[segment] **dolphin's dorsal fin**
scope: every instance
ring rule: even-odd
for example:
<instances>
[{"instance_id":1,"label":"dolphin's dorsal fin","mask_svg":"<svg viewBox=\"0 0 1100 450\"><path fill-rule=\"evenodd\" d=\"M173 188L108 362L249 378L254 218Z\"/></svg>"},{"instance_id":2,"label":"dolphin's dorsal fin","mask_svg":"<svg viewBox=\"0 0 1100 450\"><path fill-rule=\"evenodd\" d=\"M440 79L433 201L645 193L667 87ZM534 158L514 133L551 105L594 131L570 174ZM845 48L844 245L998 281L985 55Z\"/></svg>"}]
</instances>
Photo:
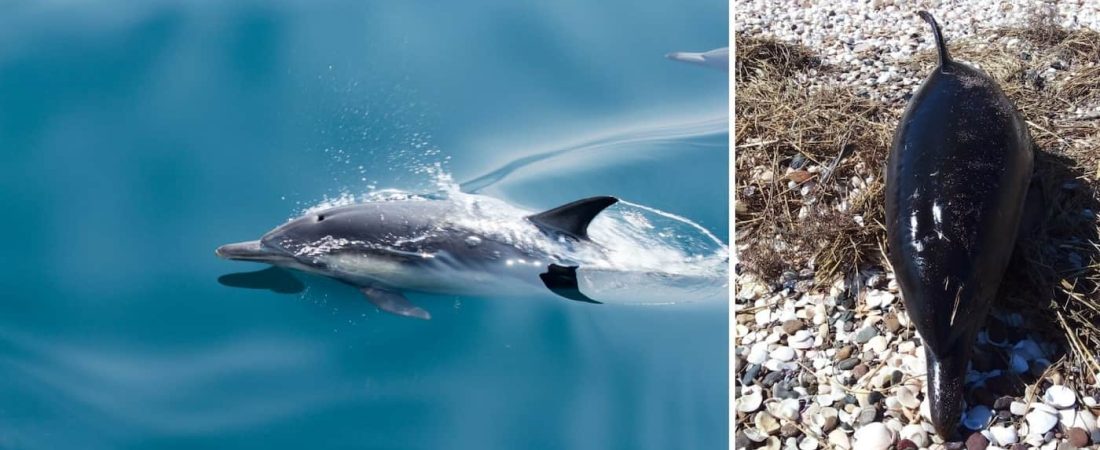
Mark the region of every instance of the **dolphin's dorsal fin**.
<instances>
[{"instance_id":1,"label":"dolphin's dorsal fin","mask_svg":"<svg viewBox=\"0 0 1100 450\"><path fill-rule=\"evenodd\" d=\"M582 199L538 214L527 216L528 220L540 228L564 234L582 240L588 240L587 228L591 221L604 209L618 202L618 198L607 196L600 196Z\"/></svg>"},{"instance_id":2,"label":"dolphin's dorsal fin","mask_svg":"<svg viewBox=\"0 0 1100 450\"><path fill-rule=\"evenodd\" d=\"M941 28L931 13L921 10L923 11L918 11L918 15L926 22L929 24L932 30L937 50L939 61L939 65L942 66L952 63L946 43L942 35Z\"/></svg>"}]
</instances>

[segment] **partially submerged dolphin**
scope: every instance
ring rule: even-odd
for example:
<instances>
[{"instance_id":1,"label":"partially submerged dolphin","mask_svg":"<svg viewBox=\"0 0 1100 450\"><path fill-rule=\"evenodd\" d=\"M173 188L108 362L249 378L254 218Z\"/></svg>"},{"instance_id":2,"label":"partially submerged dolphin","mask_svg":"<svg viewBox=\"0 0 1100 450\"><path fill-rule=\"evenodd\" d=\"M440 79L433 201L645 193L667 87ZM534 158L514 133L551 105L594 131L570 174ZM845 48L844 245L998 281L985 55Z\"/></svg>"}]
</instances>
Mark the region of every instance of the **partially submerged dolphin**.
<instances>
[{"instance_id":1,"label":"partially submerged dolphin","mask_svg":"<svg viewBox=\"0 0 1100 450\"><path fill-rule=\"evenodd\" d=\"M906 308L925 345L928 366L926 385L932 422L938 434L946 438L953 437L962 410L964 381L976 334L983 324L1014 249L1033 166L1033 154L1026 123L999 87L989 76L971 66L951 60L937 23L929 13L922 11L920 15L931 26L938 50L939 65L914 94L899 124L889 157L886 179L886 225L890 262L896 274Z\"/></svg>"},{"instance_id":2,"label":"partially submerged dolphin","mask_svg":"<svg viewBox=\"0 0 1100 450\"><path fill-rule=\"evenodd\" d=\"M666 58L673 60L719 69L724 71L728 71L729 65L729 51L728 47L723 47L704 52L674 52L666 54Z\"/></svg>"},{"instance_id":3,"label":"partially submerged dolphin","mask_svg":"<svg viewBox=\"0 0 1100 450\"><path fill-rule=\"evenodd\" d=\"M602 196L583 199L515 221L484 217L477 203L467 204L440 200L420 199L364 203L327 209L305 215L276 228L258 240L225 245L218 248L216 254L225 259L260 262L327 276L358 287L368 300L382 310L402 316L429 319L430 313L410 303L402 293L407 290L455 294L506 294L530 291L532 287L549 290L568 299L586 302L599 303L580 292L577 276L577 255L602 251L601 247L589 239L587 231L590 222L602 211L618 201L615 197ZM482 225L487 221L495 221L491 227Z\"/></svg>"}]
</instances>

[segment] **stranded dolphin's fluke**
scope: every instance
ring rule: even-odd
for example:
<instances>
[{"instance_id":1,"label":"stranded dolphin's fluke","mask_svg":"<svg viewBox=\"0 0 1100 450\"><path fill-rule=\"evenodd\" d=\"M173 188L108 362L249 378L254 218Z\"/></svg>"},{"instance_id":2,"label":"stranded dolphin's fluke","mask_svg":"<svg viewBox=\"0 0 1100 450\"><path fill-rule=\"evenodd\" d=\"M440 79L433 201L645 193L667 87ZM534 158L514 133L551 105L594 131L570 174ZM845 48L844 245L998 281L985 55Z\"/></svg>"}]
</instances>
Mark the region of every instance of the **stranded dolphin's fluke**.
<instances>
[{"instance_id":1,"label":"stranded dolphin's fluke","mask_svg":"<svg viewBox=\"0 0 1100 450\"><path fill-rule=\"evenodd\" d=\"M914 94L899 123L890 153L886 178L886 227L890 262L896 275L906 308L925 345L928 371L926 386L932 422L937 432L945 438L954 436L963 406L963 386L973 341L984 322L1012 254L1032 170L1033 156L1025 121L992 78L977 69L951 59L939 27L929 13L919 13L930 25L937 44L939 64Z\"/></svg>"}]
</instances>

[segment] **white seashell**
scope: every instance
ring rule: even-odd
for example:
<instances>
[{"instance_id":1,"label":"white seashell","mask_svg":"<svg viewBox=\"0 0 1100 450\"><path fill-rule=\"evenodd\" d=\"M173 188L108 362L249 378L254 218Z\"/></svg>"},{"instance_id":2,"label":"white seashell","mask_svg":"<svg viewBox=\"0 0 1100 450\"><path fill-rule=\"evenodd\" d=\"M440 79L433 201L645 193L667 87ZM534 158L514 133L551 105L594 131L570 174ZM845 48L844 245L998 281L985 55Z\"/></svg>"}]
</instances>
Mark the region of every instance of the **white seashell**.
<instances>
[{"instance_id":1,"label":"white seashell","mask_svg":"<svg viewBox=\"0 0 1100 450\"><path fill-rule=\"evenodd\" d=\"M1084 396L1083 398L1083 402L1087 407L1092 408L1098 406L1098 402L1097 401L1093 396L1089 395L1090 396Z\"/></svg>"},{"instance_id":2,"label":"white seashell","mask_svg":"<svg viewBox=\"0 0 1100 450\"><path fill-rule=\"evenodd\" d=\"M930 404L927 398L920 404L920 416L927 421L931 422Z\"/></svg>"},{"instance_id":3,"label":"white seashell","mask_svg":"<svg viewBox=\"0 0 1100 450\"><path fill-rule=\"evenodd\" d=\"M1092 442L1100 442L1100 427L1097 426L1097 419L1089 410L1085 409L1079 410L1068 409L1059 411L1060 421L1064 429L1075 427L1082 428L1089 432Z\"/></svg>"},{"instance_id":4,"label":"white seashell","mask_svg":"<svg viewBox=\"0 0 1100 450\"><path fill-rule=\"evenodd\" d=\"M769 450L779 450L781 447L781 442L779 438L774 436L770 436L772 437L768 437L763 448Z\"/></svg>"},{"instance_id":5,"label":"white seashell","mask_svg":"<svg viewBox=\"0 0 1100 450\"><path fill-rule=\"evenodd\" d=\"M1032 410L1039 410L1044 411L1051 415L1056 416L1058 415L1058 410L1051 406L1046 404L1040 403L1032 403Z\"/></svg>"},{"instance_id":6,"label":"white seashell","mask_svg":"<svg viewBox=\"0 0 1100 450\"><path fill-rule=\"evenodd\" d=\"M758 342L752 346L746 358L747 361L752 364L763 364L768 358L768 344L764 342Z\"/></svg>"},{"instance_id":7,"label":"white seashell","mask_svg":"<svg viewBox=\"0 0 1100 450\"><path fill-rule=\"evenodd\" d=\"M903 426L897 418L889 417L882 421L891 431L895 436L899 434L903 427Z\"/></svg>"},{"instance_id":8,"label":"white seashell","mask_svg":"<svg viewBox=\"0 0 1100 450\"><path fill-rule=\"evenodd\" d=\"M791 348L798 349L808 349L813 347L814 341L812 333L807 330L799 330L788 339L788 344Z\"/></svg>"},{"instance_id":9,"label":"white seashell","mask_svg":"<svg viewBox=\"0 0 1100 450\"><path fill-rule=\"evenodd\" d=\"M763 309L755 313L755 320L757 325L762 327L770 324L772 320L771 311L767 309Z\"/></svg>"},{"instance_id":10,"label":"white seashell","mask_svg":"<svg viewBox=\"0 0 1100 450\"><path fill-rule=\"evenodd\" d=\"M780 312L778 319L779 322L786 322L786 321L798 319L798 314L794 308L793 310L793 305L787 305L792 307L792 309L786 309Z\"/></svg>"},{"instance_id":11,"label":"white seashell","mask_svg":"<svg viewBox=\"0 0 1100 450\"><path fill-rule=\"evenodd\" d=\"M816 450L820 445L819 441L815 438L811 436L806 436L799 442L798 447L801 450Z\"/></svg>"},{"instance_id":12,"label":"white seashell","mask_svg":"<svg viewBox=\"0 0 1100 450\"><path fill-rule=\"evenodd\" d=\"M1076 396L1073 390L1063 385L1051 385L1046 391L1043 396L1043 402L1058 409L1071 408L1076 402Z\"/></svg>"},{"instance_id":13,"label":"white seashell","mask_svg":"<svg viewBox=\"0 0 1100 450\"><path fill-rule=\"evenodd\" d=\"M1042 434L1030 433L1025 436L1024 443L1031 447L1036 448L1041 447L1045 441Z\"/></svg>"},{"instance_id":14,"label":"white seashell","mask_svg":"<svg viewBox=\"0 0 1100 450\"><path fill-rule=\"evenodd\" d=\"M865 302L868 308L878 308L886 306L893 302L894 294L887 291L873 290L866 294Z\"/></svg>"},{"instance_id":15,"label":"white seashell","mask_svg":"<svg viewBox=\"0 0 1100 450\"><path fill-rule=\"evenodd\" d=\"M877 422L872 422L856 430L853 436L853 450L886 450L894 443L894 435L883 423Z\"/></svg>"},{"instance_id":16,"label":"white seashell","mask_svg":"<svg viewBox=\"0 0 1100 450\"><path fill-rule=\"evenodd\" d=\"M989 431L993 439L992 440L994 444L1002 446L1008 446L1017 442L1018 440L1018 435L1015 427L997 426L989 427Z\"/></svg>"},{"instance_id":17,"label":"white seashell","mask_svg":"<svg viewBox=\"0 0 1100 450\"><path fill-rule=\"evenodd\" d=\"M1058 423L1058 419L1057 415L1041 409L1037 408L1025 416L1030 434L1037 434L1041 435L1052 429Z\"/></svg>"},{"instance_id":18,"label":"white seashell","mask_svg":"<svg viewBox=\"0 0 1100 450\"><path fill-rule=\"evenodd\" d=\"M1027 412L1027 404L1023 402L1013 401L1010 405L1009 409L1011 413L1018 416L1024 416Z\"/></svg>"},{"instance_id":19,"label":"white seashell","mask_svg":"<svg viewBox=\"0 0 1100 450\"><path fill-rule=\"evenodd\" d=\"M826 324L828 319L827 313L827 309L823 303L818 303L814 309L815 314L814 315L813 321L815 325L819 325Z\"/></svg>"},{"instance_id":20,"label":"white seashell","mask_svg":"<svg viewBox=\"0 0 1100 450\"><path fill-rule=\"evenodd\" d=\"M743 390L738 398L736 407L738 412L747 413L751 413L757 411L760 407L763 401L763 397L759 386L751 386Z\"/></svg>"},{"instance_id":21,"label":"white seashell","mask_svg":"<svg viewBox=\"0 0 1100 450\"><path fill-rule=\"evenodd\" d=\"M771 434L777 431L780 427L778 420L766 411L761 411L754 416L754 423L757 429L764 432L764 433Z\"/></svg>"},{"instance_id":22,"label":"white seashell","mask_svg":"<svg viewBox=\"0 0 1100 450\"><path fill-rule=\"evenodd\" d=\"M990 443L994 442L993 439L991 432L987 429L984 429L977 432L986 438L987 442L991 442Z\"/></svg>"},{"instance_id":23,"label":"white seashell","mask_svg":"<svg viewBox=\"0 0 1100 450\"><path fill-rule=\"evenodd\" d=\"M920 448L928 447L931 443L928 434L923 427L917 424L909 424L902 428L900 435L901 438L910 440Z\"/></svg>"},{"instance_id":24,"label":"white seashell","mask_svg":"<svg viewBox=\"0 0 1100 450\"><path fill-rule=\"evenodd\" d=\"M887 341L885 337L880 335L877 335L869 340L866 345L866 348L877 354L881 354L886 350L887 346Z\"/></svg>"},{"instance_id":25,"label":"white seashell","mask_svg":"<svg viewBox=\"0 0 1100 450\"><path fill-rule=\"evenodd\" d=\"M849 438L842 428L837 428L828 434L827 440L833 447L838 449L847 450L852 448Z\"/></svg>"},{"instance_id":26,"label":"white seashell","mask_svg":"<svg viewBox=\"0 0 1100 450\"><path fill-rule=\"evenodd\" d=\"M977 405L969 410L963 415L962 422L963 425L972 430L978 430L984 428L989 422L992 416L991 410L987 407L983 405Z\"/></svg>"},{"instance_id":27,"label":"white seashell","mask_svg":"<svg viewBox=\"0 0 1100 450\"><path fill-rule=\"evenodd\" d=\"M754 442L763 442L768 439L769 439L768 434L754 427L747 427L744 431L745 436L749 439ZM778 442L778 438L776 441Z\"/></svg>"},{"instance_id":28,"label":"white seashell","mask_svg":"<svg viewBox=\"0 0 1100 450\"><path fill-rule=\"evenodd\" d=\"M830 407L824 407L816 414L812 416L810 422L815 430L824 431L825 426L830 420L832 418L834 423L838 423L839 415L837 409Z\"/></svg>"},{"instance_id":29,"label":"white seashell","mask_svg":"<svg viewBox=\"0 0 1100 450\"><path fill-rule=\"evenodd\" d=\"M736 332L735 336L742 336L742 343L746 344L751 342L748 342L750 332L748 327L742 324L737 324L735 327Z\"/></svg>"},{"instance_id":30,"label":"white seashell","mask_svg":"<svg viewBox=\"0 0 1100 450\"><path fill-rule=\"evenodd\" d=\"M916 409L920 407L921 402L916 396L915 392L909 386L902 386L897 392L896 396L898 400L905 408Z\"/></svg>"},{"instance_id":31,"label":"white seashell","mask_svg":"<svg viewBox=\"0 0 1100 450\"><path fill-rule=\"evenodd\" d=\"M799 419L801 423L806 424L812 424L813 418L819 415L821 410L821 406L816 403L812 401L807 404L809 405L801 411Z\"/></svg>"},{"instance_id":32,"label":"white seashell","mask_svg":"<svg viewBox=\"0 0 1100 450\"><path fill-rule=\"evenodd\" d=\"M778 414L775 416L783 419L792 420L799 416L800 404L798 400L794 399L783 399L780 403L777 409Z\"/></svg>"},{"instance_id":33,"label":"white seashell","mask_svg":"<svg viewBox=\"0 0 1100 450\"><path fill-rule=\"evenodd\" d=\"M783 362L788 362L793 360L795 356L794 350L789 347L785 346L780 346L772 351L771 357L776 360Z\"/></svg>"}]
</instances>

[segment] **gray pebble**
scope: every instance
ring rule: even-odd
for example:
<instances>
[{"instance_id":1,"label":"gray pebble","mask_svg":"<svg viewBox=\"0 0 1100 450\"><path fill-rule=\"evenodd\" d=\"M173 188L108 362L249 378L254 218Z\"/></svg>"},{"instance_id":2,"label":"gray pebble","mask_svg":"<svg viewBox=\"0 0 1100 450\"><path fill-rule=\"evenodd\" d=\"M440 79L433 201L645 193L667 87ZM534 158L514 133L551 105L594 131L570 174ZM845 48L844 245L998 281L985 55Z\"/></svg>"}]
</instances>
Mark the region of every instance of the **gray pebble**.
<instances>
[{"instance_id":1,"label":"gray pebble","mask_svg":"<svg viewBox=\"0 0 1100 450\"><path fill-rule=\"evenodd\" d=\"M853 341L859 344L865 344L873 338L878 335L877 330L872 326L866 326L855 333L853 337Z\"/></svg>"},{"instance_id":2,"label":"gray pebble","mask_svg":"<svg viewBox=\"0 0 1100 450\"><path fill-rule=\"evenodd\" d=\"M852 357L841 361L837 363L836 368L839 370L850 370L860 363L859 358Z\"/></svg>"},{"instance_id":3,"label":"gray pebble","mask_svg":"<svg viewBox=\"0 0 1100 450\"><path fill-rule=\"evenodd\" d=\"M741 384L747 386L753 385L761 370L761 365L755 364L751 364L747 366L743 374L741 380Z\"/></svg>"}]
</instances>

